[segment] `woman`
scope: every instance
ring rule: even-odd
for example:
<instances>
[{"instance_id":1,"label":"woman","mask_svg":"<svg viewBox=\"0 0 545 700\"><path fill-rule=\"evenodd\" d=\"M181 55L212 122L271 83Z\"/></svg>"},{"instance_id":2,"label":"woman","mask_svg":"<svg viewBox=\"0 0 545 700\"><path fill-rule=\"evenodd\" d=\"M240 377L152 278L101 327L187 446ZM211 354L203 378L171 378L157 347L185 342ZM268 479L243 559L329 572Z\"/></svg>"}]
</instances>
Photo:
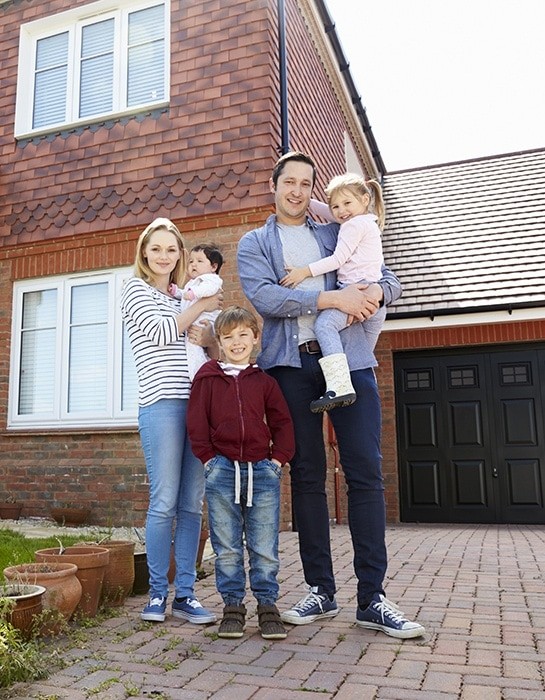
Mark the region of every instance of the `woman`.
<instances>
[{"instance_id":1,"label":"woman","mask_svg":"<svg viewBox=\"0 0 545 700\"><path fill-rule=\"evenodd\" d=\"M216 616L204 608L195 597L196 559L201 526L204 480L202 465L192 452L186 431L186 414L191 385L188 370L186 347L188 331L192 334L191 326L202 312L222 309L222 293L201 299L190 305L169 295L169 284L182 286L186 265L186 252L183 239L177 227L169 219L157 218L143 231L137 243L134 275L124 286L121 303L122 312L135 360L139 386L139 429L150 486L150 498L146 524L146 542L150 589L150 600L140 615L143 620L161 622L165 620L168 589L168 573L174 520L174 548L176 567L175 598L172 604L172 614L196 624L215 623ZM213 333L195 329L195 335L203 346L215 344Z\"/></svg>"}]
</instances>

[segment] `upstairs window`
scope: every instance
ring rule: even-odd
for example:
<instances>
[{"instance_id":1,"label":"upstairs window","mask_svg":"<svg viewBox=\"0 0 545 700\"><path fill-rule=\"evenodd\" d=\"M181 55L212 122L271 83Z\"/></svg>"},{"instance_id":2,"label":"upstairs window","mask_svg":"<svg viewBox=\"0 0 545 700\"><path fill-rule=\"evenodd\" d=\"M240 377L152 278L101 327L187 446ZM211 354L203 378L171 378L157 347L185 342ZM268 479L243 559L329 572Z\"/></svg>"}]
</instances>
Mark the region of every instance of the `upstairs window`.
<instances>
[{"instance_id":1,"label":"upstairs window","mask_svg":"<svg viewBox=\"0 0 545 700\"><path fill-rule=\"evenodd\" d=\"M104 0L21 26L15 133L18 138L142 110L167 103L169 98L169 8L167 2L148 1L134 2L121 0L113 5L111 1Z\"/></svg>"}]
</instances>

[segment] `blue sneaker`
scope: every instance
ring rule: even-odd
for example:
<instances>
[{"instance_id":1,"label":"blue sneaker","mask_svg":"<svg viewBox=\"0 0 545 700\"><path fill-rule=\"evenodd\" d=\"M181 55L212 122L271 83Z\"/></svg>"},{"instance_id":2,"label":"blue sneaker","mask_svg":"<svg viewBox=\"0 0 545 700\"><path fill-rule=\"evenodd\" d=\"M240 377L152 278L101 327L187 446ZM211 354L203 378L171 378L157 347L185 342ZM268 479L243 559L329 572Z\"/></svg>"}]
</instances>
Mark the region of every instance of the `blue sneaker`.
<instances>
[{"instance_id":1,"label":"blue sneaker","mask_svg":"<svg viewBox=\"0 0 545 700\"><path fill-rule=\"evenodd\" d=\"M204 608L196 598L189 597L185 598L175 598L172 604L172 616L184 619L194 624L210 624L216 622L216 615Z\"/></svg>"},{"instance_id":2,"label":"blue sneaker","mask_svg":"<svg viewBox=\"0 0 545 700\"><path fill-rule=\"evenodd\" d=\"M311 623L319 618L336 616L340 611L334 598L331 601L328 596L324 594L319 594L316 587L311 587L308 594L291 608L280 615L282 621L294 625L302 625Z\"/></svg>"},{"instance_id":3,"label":"blue sneaker","mask_svg":"<svg viewBox=\"0 0 545 700\"><path fill-rule=\"evenodd\" d=\"M390 636L402 639L413 638L424 635L425 631L424 627L418 623L410 621L404 617L404 615L397 606L392 603L381 594L376 594L368 607L362 610L359 606L356 613L356 624L361 627L374 630L381 631Z\"/></svg>"},{"instance_id":4,"label":"blue sneaker","mask_svg":"<svg viewBox=\"0 0 545 700\"><path fill-rule=\"evenodd\" d=\"M141 613L141 619L145 621L164 622L166 615L166 597L158 595L151 594L149 602L145 607Z\"/></svg>"}]
</instances>

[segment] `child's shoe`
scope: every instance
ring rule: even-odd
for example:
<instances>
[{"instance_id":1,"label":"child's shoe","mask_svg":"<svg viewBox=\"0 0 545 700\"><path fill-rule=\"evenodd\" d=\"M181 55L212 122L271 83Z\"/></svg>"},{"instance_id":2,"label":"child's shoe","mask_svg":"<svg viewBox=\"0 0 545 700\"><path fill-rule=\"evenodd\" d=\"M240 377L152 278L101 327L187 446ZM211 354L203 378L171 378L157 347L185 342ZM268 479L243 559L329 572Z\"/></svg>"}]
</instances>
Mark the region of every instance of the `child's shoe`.
<instances>
[{"instance_id":1,"label":"child's shoe","mask_svg":"<svg viewBox=\"0 0 545 700\"><path fill-rule=\"evenodd\" d=\"M324 395L310 404L310 410L314 413L318 413L331 410L337 407L348 406L354 403L357 397L356 393L351 381L351 377L346 355L342 352L322 357L318 361L321 367L326 383L326 391Z\"/></svg>"},{"instance_id":2,"label":"child's shoe","mask_svg":"<svg viewBox=\"0 0 545 700\"><path fill-rule=\"evenodd\" d=\"M241 604L242 605L225 605L223 612L223 616L218 631L218 637L230 639L234 639L242 637L245 629L245 622L246 610L245 606Z\"/></svg>"},{"instance_id":3,"label":"child's shoe","mask_svg":"<svg viewBox=\"0 0 545 700\"><path fill-rule=\"evenodd\" d=\"M284 639L287 637L287 633L282 623L279 612L276 605L258 605L257 611L258 613L258 625L261 635L264 639L277 640Z\"/></svg>"}]
</instances>

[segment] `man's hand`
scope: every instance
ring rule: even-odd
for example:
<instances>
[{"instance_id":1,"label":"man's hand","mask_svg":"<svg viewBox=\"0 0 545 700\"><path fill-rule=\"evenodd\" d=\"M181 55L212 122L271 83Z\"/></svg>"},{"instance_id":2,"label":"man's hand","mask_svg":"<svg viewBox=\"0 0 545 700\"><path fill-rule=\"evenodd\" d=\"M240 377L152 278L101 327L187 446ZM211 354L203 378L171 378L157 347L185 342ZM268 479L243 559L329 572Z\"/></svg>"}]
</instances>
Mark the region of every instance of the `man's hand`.
<instances>
[{"instance_id":1,"label":"man's hand","mask_svg":"<svg viewBox=\"0 0 545 700\"><path fill-rule=\"evenodd\" d=\"M380 285L376 284L369 285L363 284L353 284L342 289L329 292L324 292L319 296L318 305L318 309L331 308L337 308L345 313L354 320L361 321L371 317L379 308L383 293Z\"/></svg>"}]
</instances>

